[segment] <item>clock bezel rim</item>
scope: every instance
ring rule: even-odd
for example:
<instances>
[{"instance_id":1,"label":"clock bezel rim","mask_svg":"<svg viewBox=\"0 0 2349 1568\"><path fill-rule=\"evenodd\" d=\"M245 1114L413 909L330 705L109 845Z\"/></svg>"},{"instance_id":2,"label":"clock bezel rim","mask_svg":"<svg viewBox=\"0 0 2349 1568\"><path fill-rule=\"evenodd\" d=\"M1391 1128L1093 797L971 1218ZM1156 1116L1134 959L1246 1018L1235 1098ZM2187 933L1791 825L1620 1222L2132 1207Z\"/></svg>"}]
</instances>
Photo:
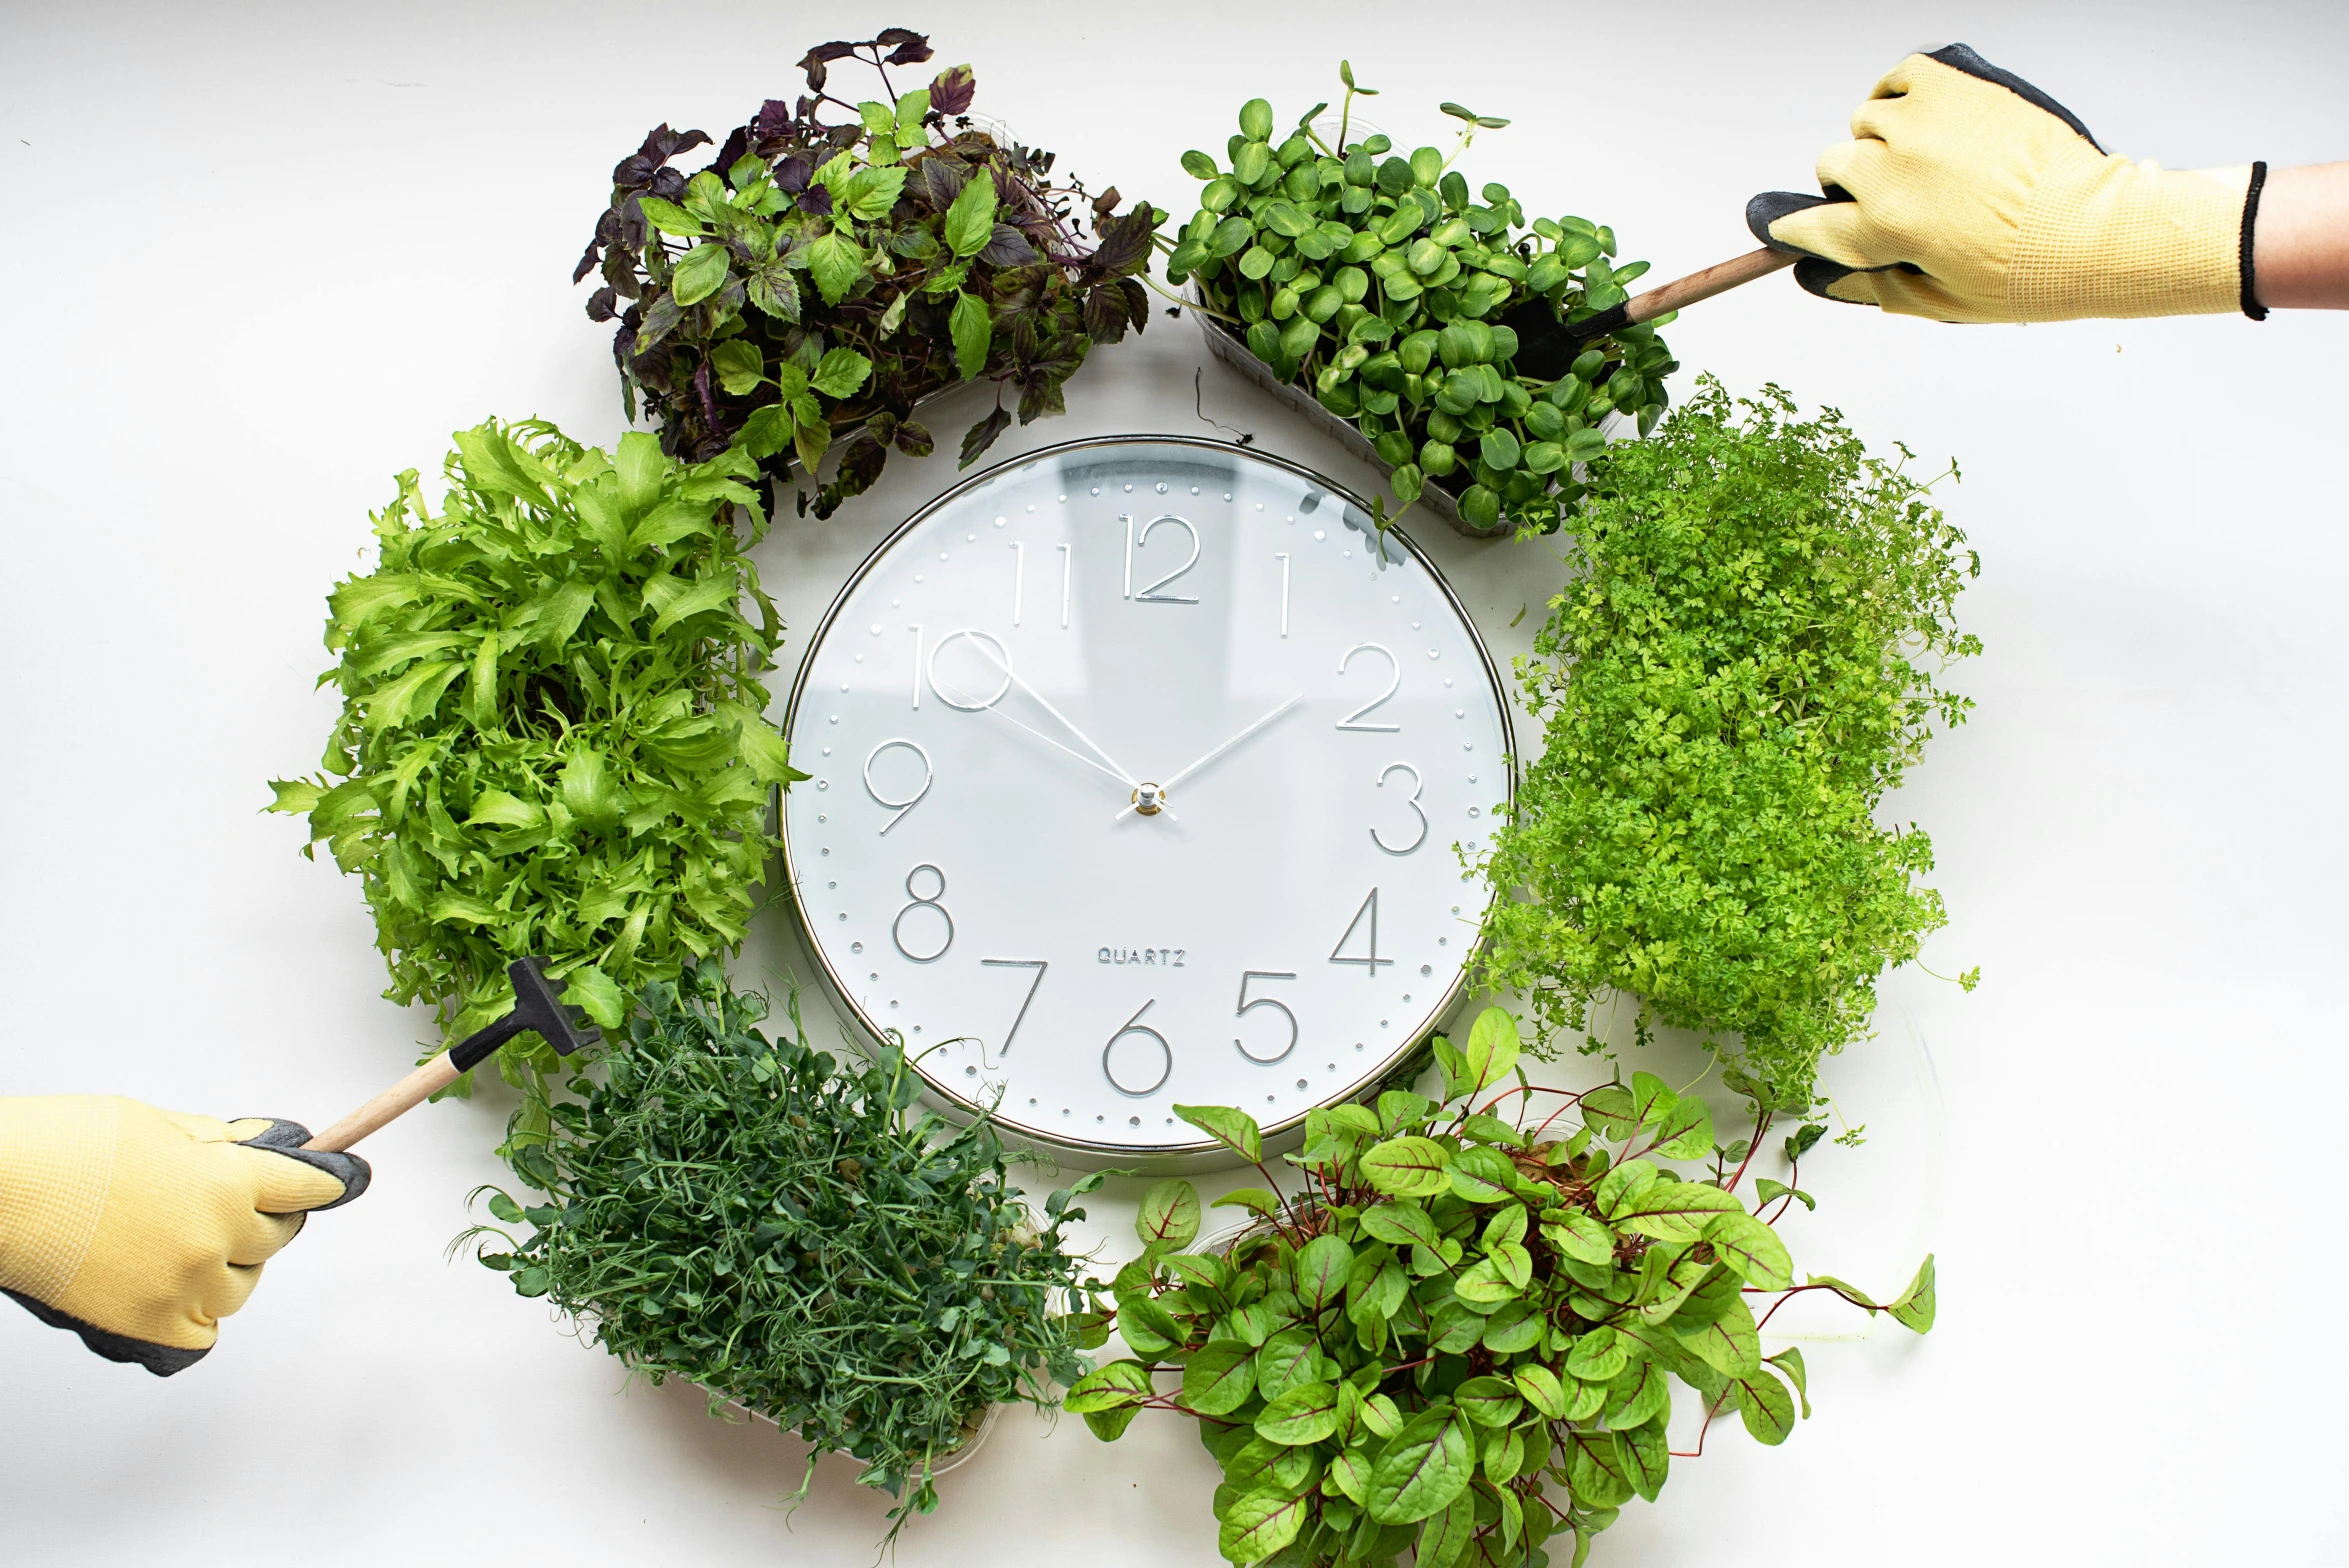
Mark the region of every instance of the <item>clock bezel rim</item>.
<instances>
[{"instance_id":1,"label":"clock bezel rim","mask_svg":"<svg viewBox=\"0 0 2349 1568\"><path fill-rule=\"evenodd\" d=\"M1368 518L1373 510L1354 491L1305 464L1268 451L1180 434L1139 433L1081 437L1012 455L955 483L891 528L844 579L807 641L794 677L781 728L790 740L816 655L858 587L901 540L950 503L1005 472L1073 452L1114 445L1175 447L1260 461L1311 483ZM791 789L777 790L777 835L794 926L814 965L821 989L840 1016L875 1046L886 1045L886 1027L866 1014L840 976L806 912L788 829ZM1515 805L1518 767L1514 716L1507 687L1475 618L1434 559L1397 522L1385 530L1424 570L1465 629L1500 713L1508 807ZM1041 1132L996 1118L993 1123L1004 1136L1096 1167L1128 1160L1193 1166L1204 1156L1230 1153L1219 1141L1205 1138L1179 1144L1111 1144ZM1482 947L1481 932L1439 1002L1423 1014L1425 1021L1355 1079L1351 1089L1261 1129L1268 1144L1299 1131L1311 1110L1351 1101L1418 1051L1468 990L1472 963ZM912 1062L924 1098L949 1117L973 1119L990 1111Z\"/></svg>"}]
</instances>

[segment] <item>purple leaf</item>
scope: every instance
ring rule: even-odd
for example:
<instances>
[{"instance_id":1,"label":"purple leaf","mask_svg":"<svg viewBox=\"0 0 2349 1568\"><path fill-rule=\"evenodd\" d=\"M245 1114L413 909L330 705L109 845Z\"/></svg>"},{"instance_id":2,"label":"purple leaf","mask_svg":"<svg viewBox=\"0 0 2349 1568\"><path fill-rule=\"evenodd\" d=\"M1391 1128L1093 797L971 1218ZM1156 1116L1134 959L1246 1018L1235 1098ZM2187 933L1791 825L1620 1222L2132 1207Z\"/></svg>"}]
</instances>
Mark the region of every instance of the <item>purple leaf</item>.
<instances>
[{"instance_id":1,"label":"purple leaf","mask_svg":"<svg viewBox=\"0 0 2349 1568\"><path fill-rule=\"evenodd\" d=\"M932 109L943 115L954 116L968 111L975 92L975 76L969 65L957 65L940 72L930 85Z\"/></svg>"},{"instance_id":2,"label":"purple leaf","mask_svg":"<svg viewBox=\"0 0 2349 1568\"><path fill-rule=\"evenodd\" d=\"M836 41L813 47L798 64L805 74L810 93L822 93L828 76L827 62L853 55L854 45L845 42Z\"/></svg>"},{"instance_id":3,"label":"purple leaf","mask_svg":"<svg viewBox=\"0 0 2349 1568\"><path fill-rule=\"evenodd\" d=\"M894 443L899 451L913 457L927 457L934 451L935 439L925 426L911 419L906 419L899 423L894 433Z\"/></svg>"},{"instance_id":4,"label":"purple leaf","mask_svg":"<svg viewBox=\"0 0 2349 1568\"><path fill-rule=\"evenodd\" d=\"M801 192L796 199L799 209L812 215L821 216L831 215L834 209L832 197L828 187L814 186Z\"/></svg>"},{"instance_id":5,"label":"purple leaf","mask_svg":"<svg viewBox=\"0 0 2349 1568\"><path fill-rule=\"evenodd\" d=\"M676 328L682 318L682 313L671 295L663 293L648 306L637 331L632 340L632 352L639 355L649 351Z\"/></svg>"},{"instance_id":6,"label":"purple leaf","mask_svg":"<svg viewBox=\"0 0 2349 1568\"><path fill-rule=\"evenodd\" d=\"M921 159L918 165L922 193L929 204L936 210L945 211L968 182L969 170L959 160L943 155L934 155Z\"/></svg>"},{"instance_id":7,"label":"purple leaf","mask_svg":"<svg viewBox=\"0 0 2349 1568\"><path fill-rule=\"evenodd\" d=\"M708 423L714 428L720 426L721 420L711 389L710 367L706 362L697 368L692 379L692 385Z\"/></svg>"},{"instance_id":8,"label":"purple leaf","mask_svg":"<svg viewBox=\"0 0 2349 1568\"><path fill-rule=\"evenodd\" d=\"M918 35L910 35L908 41L901 44L886 58L886 63L905 65L925 62L931 58L934 52L925 38ZM879 42L887 42L889 37L885 33ZM903 30L891 29L890 33Z\"/></svg>"},{"instance_id":9,"label":"purple leaf","mask_svg":"<svg viewBox=\"0 0 2349 1568\"><path fill-rule=\"evenodd\" d=\"M1022 392L1019 408L1020 423L1026 424L1037 418L1065 413L1062 386L1081 364L1084 350L1083 339L1072 344L1062 341L1060 357L1038 360L1024 367L1018 379Z\"/></svg>"},{"instance_id":10,"label":"purple leaf","mask_svg":"<svg viewBox=\"0 0 2349 1568\"><path fill-rule=\"evenodd\" d=\"M591 240L576 267L571 280L573 284L583 280L596 266L600 260L601 242Z\"/></svg>"},{"instance_id":11,"label":"purple leaf","mask_svg":"<svg viewBox=\"0 0 2349 1568\"><path fill-rule=\"evenodd\" d=\"M664 167L656 173L651 184L651 193L659 198L674 202L683 194L687 183L684 175L675 169Z\"/></svg>"},{"instance_id":12,"label":"purple leaf","mask_svg":"<svg viewBox=\"0 0 2349 1568\"><path fill-rule=\"evenodd\" d=\"M1146 204L1135 208L1123 216L1106 220L1099 227L1099 243L1092 258L1094 267L1112 275L1132 272L1145 263L1149 255L1153 224L1153 210Z\"/></svg>"},{"instance_id":13,"label":"purple leaf","mask_svg":"<svg viewBox=\"0 0 2349 1568\"><path fill-rule=\"evenodd\" d=\"M1034 264L1042 260L1027 238L1008 224L996 223L989 243L980 253L979 259L993 266L1007 268Z\"/></svg>"},{"instance_id":14,"label":"purple leaf","mask_svg":"<svg viewBox=\"0 0 2349 1568\"><path fill-rule=\"evenodd\" d=\"M607 286L594 292L587 303L586 312L590 320L601 323L615 318L616 293L613 288Z\"/></svg>"},{"instance_id":15,"label":"purple leaf","mask_svg":"<svg viewBox=\"0 0 2349 1568\"><path fill-rule=\"evenodd\" d=\"M708 168L723 178L733 166L748 150L748 131L746 127L738 127L731 132Z\"/></svg>"},{"instance_id":16,"label":"purple leaf","mask_svg":"<svg viewBox=\"0 0 2349 1568\"><path fill-rule=\"evenodd\" d=\"M806 190L813 172L813 165L805 155L793 154L775 165L773 172L774 184L782 191L795 194Z\"/></svg>"},{"instance_id":17,"label":"purple leaf","mask_svg":"<svg viewBox=\"0 0 2349 1568\"><path fill-rule=\"evenodd\" d=\"M1086 333L1098 342L1111 343L1122 341L1127 323L1126 300L1114 284L1101 284L1092 288L1085 296L1083 315Z\"/></svg>"},{"instance_id":18,"label":"purple leaf","mask_svg":"<svg viewBox=\"0 0 2349 1568\"><path fill-rule=\"evenodd\" d=\"M663 163L683 152L710 142L708 135L698 129L680 133L663 123L647 134L637 153L615 170L615 184L639 186ZM621 170L631 170L642 159L642 170L626 180L621 177Z\"/></svg>"},{"instance_id":19,"label":"purple leaf","mask_svg":"<svg viewBox=\"0 0 2349 1568\"><path fill-rule=\"evenodd\" d=\"M966 468L988 449L1011 423L1011 414L1005 409L998 405L988 416L972 426L966 433L961 444L958 468Z\"/></svg>"},{"instance_id":20,"label":"purple leaf","mask_svg":"<svg viewBox=\"0 0 2349 1568\"><path fill-rule=\"evenodd\" d=\"M787 136L794 127L794 117L790 105L783 100L770 99L765 101L753 122L754 131L763 140Z\"/></svg>"}]
</instances>

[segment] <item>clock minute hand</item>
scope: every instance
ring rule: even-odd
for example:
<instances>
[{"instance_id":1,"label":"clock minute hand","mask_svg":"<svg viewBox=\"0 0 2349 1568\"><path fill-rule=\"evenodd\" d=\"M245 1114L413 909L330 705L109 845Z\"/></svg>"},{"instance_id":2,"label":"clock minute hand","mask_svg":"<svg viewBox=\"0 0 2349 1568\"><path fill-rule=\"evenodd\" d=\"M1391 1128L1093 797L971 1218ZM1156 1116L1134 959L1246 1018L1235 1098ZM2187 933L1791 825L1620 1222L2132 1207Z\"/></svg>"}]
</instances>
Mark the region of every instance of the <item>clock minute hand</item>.
<instances>
[{"instance_id":1,"label":"clock minute hand","mask_svg":"<svg viewBox=\"0 0 2349 1568\"><path fill-rule=\"evenodd\" d=\"M1304 700L1301 693L1292 697L1169 778L1160 787L1161 793L1170 792L1173 787L1201 770L1283 716ZM1134 811L1136 807L1130 803L1118 817Z\"/></svg>"},{"instance_id":2,"label":"clock minute hand","mask_svg":"<svg viewBox=\"0 0 2349 1568\"><path fill-rule=\"evenodd\" d=\"M972 646L1050 714L1073 736L1088 747L1106 764L1111 773L1130 788L1139 788L1139 781L1124 769L1100 746L1089 737L1019 675L1012 667L974 638Z\"/></svg>"}]
</instances>

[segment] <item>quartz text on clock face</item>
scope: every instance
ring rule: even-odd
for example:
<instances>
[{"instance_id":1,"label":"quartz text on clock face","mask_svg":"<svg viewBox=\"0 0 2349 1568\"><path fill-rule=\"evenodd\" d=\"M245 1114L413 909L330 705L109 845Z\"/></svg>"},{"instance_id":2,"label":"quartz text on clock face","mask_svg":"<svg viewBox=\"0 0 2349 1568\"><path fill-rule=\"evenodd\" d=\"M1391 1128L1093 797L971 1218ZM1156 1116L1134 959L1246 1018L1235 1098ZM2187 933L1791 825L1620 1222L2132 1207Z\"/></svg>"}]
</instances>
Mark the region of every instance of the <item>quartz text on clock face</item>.
<instances>
[{"instance_id":1,"label":"quartz text on clock face","mask_svg":"<svg viewBox=\"0 0 2349 1568\"><path fill-rule=\"evenodd\" d=\"M1191 441L1140 438L1056 448L978 478L915 518L867 562L825 619L803 669L789 723L794 763L814 775L786 796L785 851L809 938L837 993L871 1030L901 1035L932 1088L1049 1144L1113 1155L1198 1148L1201 1135L1174 1115L1174 1103L1239 1104L1271 1129L1359 1089L1419 1039L1457 990L1489 895L1471 869L1511 792L1503 699L1479 639L1439 577L1408 545L1312 476L1271 459Z\"/></svg>"}]
</instances>

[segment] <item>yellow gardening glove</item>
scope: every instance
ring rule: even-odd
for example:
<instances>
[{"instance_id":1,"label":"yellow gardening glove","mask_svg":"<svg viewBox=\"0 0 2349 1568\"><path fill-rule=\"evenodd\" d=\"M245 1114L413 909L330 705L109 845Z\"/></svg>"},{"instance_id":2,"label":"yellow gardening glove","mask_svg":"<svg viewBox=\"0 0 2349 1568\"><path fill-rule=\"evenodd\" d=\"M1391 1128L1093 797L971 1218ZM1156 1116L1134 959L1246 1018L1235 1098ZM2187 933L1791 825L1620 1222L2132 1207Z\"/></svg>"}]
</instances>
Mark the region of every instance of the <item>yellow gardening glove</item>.
<instances>
[{"instance_id":1,"label":"yellow gardening glove","mask_svg":"<svg viewBox=\"0 0 2349 1568\"><path fill-rule=\"evenodd\" d=\"M75 1330L97 1354L166 1376L195 1363L215 1344L218 1320L240 1309L258 1281L262 1264L299 1233L307 1213L359 1197L370 1179L369 1167L358 1156L302 1151L308 1130L290 1122L252 1119L233 1122L163 1111L122 1097L0 1098L0 1288L51 1326Z\"/></svg>"},{"instance_id":2,"label":"yellow gardening glove","mask_svg":"<svg viewBox=\"0 0 2349 1568\"><path fill-rule=\"evenodd\" d=\"M2251 234L2266 166L2180 173L2106 154L2076 116L2029 83L1992 65L1962 44L1928 54L1911 54L1882 79L1851 119L1854 140L1827 148L1816 164L1824 198L1779 191L1756 196L1747 207L1748 226L1770 248L1803 256L1795 271L1802 286L1823 297L1954 322L2012 322L2242 311L2263 318L2253 290Z\"/></svg>"}]
</instances>

